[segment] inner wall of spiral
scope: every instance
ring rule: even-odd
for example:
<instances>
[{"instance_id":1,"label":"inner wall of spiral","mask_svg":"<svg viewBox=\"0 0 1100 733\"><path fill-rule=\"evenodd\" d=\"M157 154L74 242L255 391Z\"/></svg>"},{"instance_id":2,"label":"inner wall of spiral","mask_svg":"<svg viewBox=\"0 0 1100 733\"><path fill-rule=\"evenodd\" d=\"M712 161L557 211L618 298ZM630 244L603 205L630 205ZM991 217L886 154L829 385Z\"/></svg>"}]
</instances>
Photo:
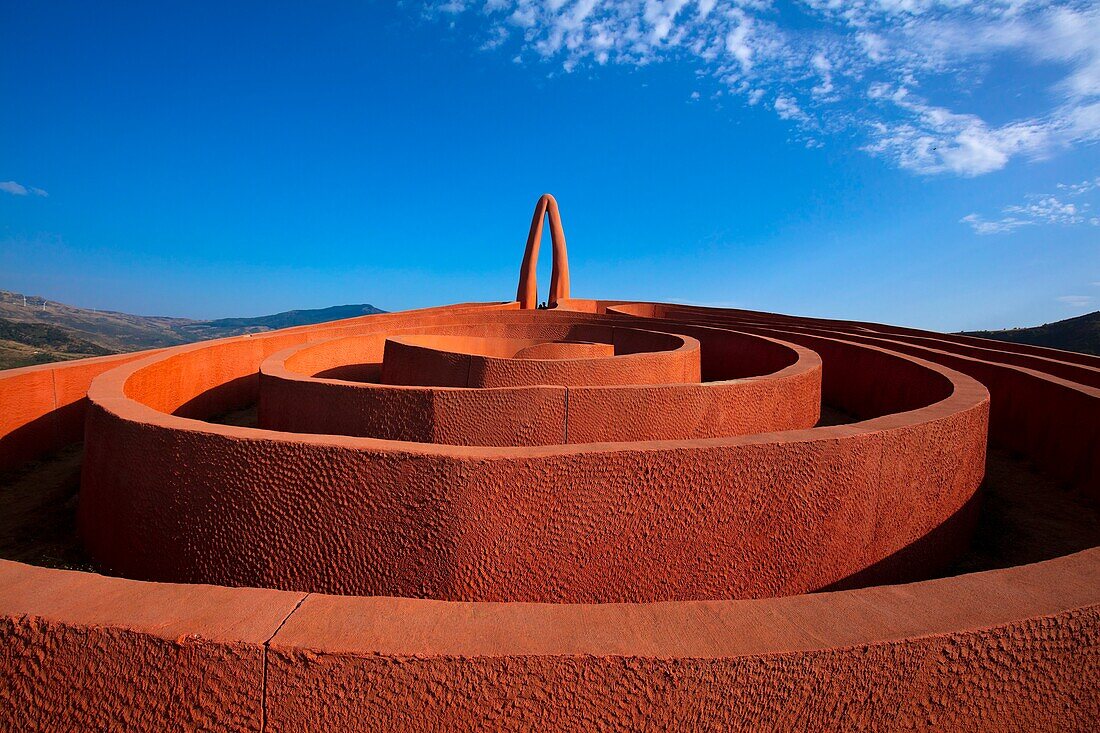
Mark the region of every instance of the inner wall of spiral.
<instances>
[{"instance_id":1,"label":"inner wall of spiral","mask_svg":"<svg viewBox=\"0 0 1100 733\"><path fill-rule=\"evenodd\" d=\"M966 374L850 335L781 324L729 324L703 311L596 305L587 312L494 309L375 317L324 331L286 331L196 345L123 365L96 378L91 387L79 520L88 550L104 570L137 579L256 586L315 592L474 601L607 602L755 598L804 593L852 582L897 582L926 576L951 562L970 540L975 495L984 472L989 400L987 389ZM205 417L259 404L258 428L212 425ZM844 424L816 428L823 403L852 417Z\"/></svg>"}]
</instances>

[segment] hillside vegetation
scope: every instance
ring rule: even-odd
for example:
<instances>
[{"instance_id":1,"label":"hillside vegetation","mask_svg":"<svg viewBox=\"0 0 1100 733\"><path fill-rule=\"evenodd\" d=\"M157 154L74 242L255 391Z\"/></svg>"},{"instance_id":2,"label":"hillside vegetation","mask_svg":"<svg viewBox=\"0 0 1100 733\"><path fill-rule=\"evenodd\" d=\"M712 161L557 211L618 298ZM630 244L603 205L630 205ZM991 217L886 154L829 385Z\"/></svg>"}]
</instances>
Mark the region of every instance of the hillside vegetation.
<instances>
[{"instance_id":1,"label":"hillside vegetation","mask_svg":"<svg viewBox=\"0 0 1100 733\"><path fill-rule=\"evenodd\" d=\"M0 291L0 370L55 361L171 346L203 340L316 323L384 312L370 304L346 305L310 310L298 310L251 318L231 318L205 321L170 317L140 316L118 312L87 309L8 291Z\"/></svg>"},{"instance_id":2,"label":"hillside vegetation","mask_svg":"<svg viewBox=\"0 0 1100 733\"><path fill-rule=\"evenodd\" d=\"M991 331L964 332L965 335L1017 343L1028 344L1096 355L1100 356L1100 310L1088 314L1056 322L1033 327Z\"/></svg>"}]
</instances>

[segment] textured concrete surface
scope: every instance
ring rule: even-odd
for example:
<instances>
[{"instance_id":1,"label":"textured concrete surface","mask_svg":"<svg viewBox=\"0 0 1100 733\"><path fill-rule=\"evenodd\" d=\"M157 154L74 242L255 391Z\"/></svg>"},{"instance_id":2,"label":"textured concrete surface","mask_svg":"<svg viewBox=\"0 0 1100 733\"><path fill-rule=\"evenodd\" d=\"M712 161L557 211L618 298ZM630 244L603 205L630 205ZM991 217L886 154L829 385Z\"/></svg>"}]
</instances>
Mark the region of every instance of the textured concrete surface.
<instances>
[{"instance_id":1,"label":"textured concrete surface","mask_svg":"<svg viewBox=\"0 0 1100 733\"><path fill-rule=\"evenodd\" d=\"M301 595L277 591L137 583L92 574L39 568L0 560L0 591L4 612L0 619L0 729L7 731L42 730L153 730L174 727L197 730L259 730L263 714L259 695L265 675L264 646L302 599Z\"/></svg>"},{"instance_id":2,"label":"textured concrete surface","mask_svg":"<svg viewBox=\"0 0 1100 733\"><path fill-rule=\"evenodd\" d=\"M966 539L982 471L987 423L993 443L1021 453L1086 497L1100 497L1100 393L1092 380L1100 359L896 328L725 310L561 299L558 311L517 312L518 303L465 306L367 318L141 354L0 373L0 454L12 467L75 439L72 415L87 413L87 452L81 513L89 548L110 569L142 577L377 594L370 597L145 582L0 563L0 729L258 729L650 728L731 730L851 728L1021 730L1095 730L1099 718L1100 548L1010 569L900 585L952 560ZM701 390L714 381L748 379L759 390L810 353L820 358L821 399L856 418L832 427L639 442L631 426L611 442L538 446L465 446L293 433L210 424L203 418L257 401L263 361L308 344L362 338L374 344L370 353L352 344L336 362L299 371L306 383L341 361L378 380L387 336L490 324L488 338L508 338L545 323L536 339L561 340L563 327L594 323L675 332L699 341L699 382L679 386ZM675 429L710 420L706 409L692 408ZM753 351L743 345L761 337L791 346ZM628 601L624 603L497 603L484 600ZM592 398L592 415L606 414L617 400ZM630 402L620 417L595 431L629 423ZM855 587L800 596L809 589Z\"/></svg>"},{"instance_id":3,"label":"textured concrete surface","mask_svg":"<svg viewBox=\"0 0 1100 733\"><path fill-rule=\"evenodd\" d=\"M615 355L614 344L578 341L561 340L541 343L523 347L511 357L515 359L564 359L607 357Z\"/></svg>"},{"instance_id":4,"label":"textured concrete surface","mask_svg":"<svg viewBox=\"0 0 1100 733\"><path fill-rule=\"evenodd\" d=\"M678 306L671 308L660 306L662 314L720 324L767 334L779 334L798 343L811 339L813 333L843 334L845 339L870 344L944 364L979 380L991 391L991 441L1025 455L1051 473L1088 494L1093 500L1100 500L1100 424L1097 420L1099 359L1080 354L958 336L937 334L871 324L825 321L739 311L712 312ZM656 304L643 304L634 308L650 312Z\"/></svg>"},{"instance_id":5,"label":"textured concrete surface","mask_svg":"<svg viewBox=\"0 0 1100 733\"><path fill-rule=\"evenodd\" d=\"M612 356L557 358L513 358L523 348L546 345L531 337L522 339L488 338L480 336L480 329L456 328L462 335L419 335L387 338L383 357L382 380L385 384L479 388L555 385L569 386L692 383L700 380L700 346L697 340L687 336L618 327L589 326L582 331L591 338L600 338L615 350ZM529 335L545 330L545 325L533 324ZM573 325L567 332L577 331Z\"/></svg>"},{"instance_id":6,"label":"textured concrete surface","mask_svg":"<svg viewBox=\"0 0 1100 733\"><path fill-rule=\"evenodd\" d=\"M91 556L110 572L140 579L265 586L290 590L492 601L596 602L768 597L820 590L872 569L942 524L948 527L935 547L894 567L891 578L906 579L949 563L968 537L967 508L983 475L988 396L983 386L960 373L869 346L828 339L837 372L862 374L857 395L836 394L839 407L877 419L830 428L662 442L575 444L586 431L599 440L599 415L622 415L613 428L622 433L645 425L631 418L648 397L589 390L567 412L569 445L482 448L303 435L203 424L167 414L242 373L254 372L267 350L282 347L286 337L277 334L151 357L102 375L92 386L80 512L80 528ZM616 327L608 338L641 357L641 349L701 342L686 335L654 343L654 331ZM561 318L545 312L484 314L480 321L530 333L533 325ZM687 432L699 418L666 399L669 430ZM608 328L590 316L565 319L594 333ZM472 347L465 336L433 336L435 345ZM139 463L120 465L118 451L146 457ZM874 411L856 398L868 390L876 393ZM385 339L384 372L396 339ZM449 328L447 315L437 315L436 328Z\"/></svg>"},{"instance_id":7,"label":"textured concrete surface","mask_svg":"<svg viewBox=\"0 0 1100 733\"><path fill-rule=\"evenodd\" d=\"M1096 566L1077 554L1050 564L904 586L749 602L571 606L515 604L467 604L310 596L271 642L268 709L292 731L309 721L337 727L358 721L413 731L420 726L466 727L721 730L889 729L1090 730L1100 713L1095 684L1100 667L1100 611L1095 604ZM1072 589L1054 590L1051 581L1060 574L1076 578ZM971 625L962 631L954 625L965 616Z\"/></svg>"},{"instance_id":8,"label":"textured concrete surface","mask_svg":"<svg viewBox=\"0 0 1100 733\"><path fill-rule=\"evenodd\" d=\"M726 346L725 359L708 365L710 382L699 384L698 366L692 366L692 383L616 385L623 378L621 370L604 370L611 384L589 387L548 384L516 387L467 388L468 363L454 370L447 358L455 352L437 352L435 371L419 381L462 383L450 387L403 386L311 377L320 374L372 375L367 366L377 357L377 338L355 336L292 347L268 358L260 365L260 427L286 432L341 435L457 445L512 446L721 437L813 427L818 421L820 409L820 360L814 352L771 339L718 332L706 332L708 347ZM521 346L518 339L485 339L470 335L451 338L451 346L518 354L545 347L561 355L562 340ZM576 343L566 343L566 374L573 370ZM579 345L613 348L614 330L603 329L607 344L587 342ZM631 378L649 380L667 375L641 371ZM676 342L654 340L651 345L657 349ZM601 376L598 368L585 370L591 380ZM389 345L382 358L394 355ZM477 333L466 325L457 329Z\"/></svg>"}]
</instances>

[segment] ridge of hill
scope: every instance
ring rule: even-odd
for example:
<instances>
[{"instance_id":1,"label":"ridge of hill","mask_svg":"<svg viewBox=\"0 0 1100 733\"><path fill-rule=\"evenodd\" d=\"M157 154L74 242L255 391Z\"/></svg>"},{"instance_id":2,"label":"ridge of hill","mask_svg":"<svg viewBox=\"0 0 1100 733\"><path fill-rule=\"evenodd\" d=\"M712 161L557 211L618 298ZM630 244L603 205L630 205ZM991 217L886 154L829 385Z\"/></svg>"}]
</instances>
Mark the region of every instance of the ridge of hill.
<instances>
[{"instance_id":1,"label":"ridge of hill","mask_svg":"<svg viewBox=\"0 0 1100 733\"><path fill-rule=\"evenodd\" d=\"M1100 310L1087 314L1039 326L990 331L974 331L962 332L963 335L1072 351L1100 356Z\"/></svg>"},{"instance_id":2,"label":"ridge of hill","mask_svg":"<svg viewBox=\"0 0 1100 733\"><path fill-rule=\"evenodd\" d=\"M203 340L317 323L385 312L369 304L343 305L319 309L297 310L250 318L230 318L206 320L153 316L141 316L114 311L88 309L9 291L0 291L0 369L78 358L171 346Z\"/></svg>"}]
</instances>

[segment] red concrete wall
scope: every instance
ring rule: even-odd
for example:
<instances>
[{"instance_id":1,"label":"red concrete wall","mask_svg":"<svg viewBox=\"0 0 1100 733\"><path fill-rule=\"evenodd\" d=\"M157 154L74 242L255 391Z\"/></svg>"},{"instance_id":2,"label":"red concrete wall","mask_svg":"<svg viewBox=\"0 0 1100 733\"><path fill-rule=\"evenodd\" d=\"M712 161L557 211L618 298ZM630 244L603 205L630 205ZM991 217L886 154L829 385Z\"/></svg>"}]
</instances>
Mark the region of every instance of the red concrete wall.
<instances>
[{"instance_id":1,"label":"red concrete wall","mask_svg":"<svg viewBox=\"0 0 1100 733\"><path fill-rule=\"evenodd\" d=\"M81 529L90 553L109 571L134 578L273 587L308 591L431 597L451 600L588 602L760 597L815 591L865 571L964 512L983 474L987 395L979 383L936 366L857 344L831 341L838 373L862 369L864 390L877 392L881 411L914 411L848 426L756 436L649 444L611 443L581 447L485 448L403 444L360 438L312 437L191 423L164 413L185 397L256 366L277 336L186 351L113 371L93 384L80 513ZM950 561L968 535L961 521L950 538L896 577L910 577ZM501 314L498 323L515 326L545 315ZM129 466L115 460L119 450L146 458ZM227 362L237 369L187 366L188 357L209 365ZM584 397L581 408L598 413L599 400ZM168 398L161 392L191 384ZM841 408L854 398L837 393Z\"/></svg>"},{"instance_id":2,"label":"red concrete wall","mask_svg":"<svg viewBox=\"0 0 1100 733\"><path fill-rule=\"evenodd\" d=\"M523 339L488 338L481 335L481 329L454 328L460 334L396 336L386 339L382 370L383 384L399 385L482 388L551 385L571 386L694 383L700 380L700 349L698 341L690 337L624 328L589 326L580 331L592 339L603 339L615 349L615 356L547 359L513 359L516 351L538 344L533 334L546 331L546 324L532 323L533 328L525 331ZM562 329L571 334L578 333L578 328L574 326Z\"/></svg>"},{"instance_id":3,"label":"red concrete wall","mask_svg":"<svg viewBox=\"0 0 1100 733\"><path fill-rule=\"evenodd\" d=\"M154 352L143 352L138 354L126 354L20 368L0 372L3 388L0 405L0 472L11 470L29 461L81 440L83 436L87 389L94 377L105 371Z\"/></svg>"},{"instance_id":4,"label":"red concrete wall","mask_svg":"<svg viewBox=\"0 0 1100 733\"><path fill-rule=\"evenodd\" d=\"M884 326L872 335L866 325L849 326L840 321L836 326L798 324L795 319L759 313L736 317L693 309L689 310L665 308L664 314L698 318L808 344L814 341L812 334L842 334L845 339L870 344L940 363L980 380L991 392L990 439L996 445L1028 456L1046 471L1062 479L1093 500L1100 500L1100 391L1090 373L1100 368L1100 358L1041 349L1042 357L1010 351L1002 354L995 348L975 349L970 343L996 344L979 339L939 338L940 334L929 334ZM1050 353L1073 357L1075 364L1058 363L1064 368L1051 368ZM831 371L827 367L822 381L826 400L830 400ZM859 391L858 382L851 390ZM1091 360L1097 367L1086 365Z\"/></svg>"},{"instance_id":5,"label":"red concrete wall","mask_svg":"<svg viewBox=\"0 0 1100 733\"><path fill-rule=\"evenodd\" d=\"M487 390L385 386L311 378L294 374L283 367L284 357L294 355L293 349L276 354L264 363L259 396L259 424L263 429L295 433L328 434L378 438L387 440L458 445L544 445L562 442L567 406L564 387L528 387Z\"/></svg>"},{"instance_id":6,"label":"red concrete wall","mask_svg":"<svg viewBox=\"0 0 1100 733\"><path fill-rule=\"evenodd\" d=\"M1031 565L934 581L778 598L634 604L451 603L405 598L362 598L143 582L36 568L0 560L0 729L219 729L312 730L340 727L422 730L427 728L572 729L583 726L742 730L859 727L1012 730L1095 730L1100 714L1097 691L1100 637L1100 548ZM948 450L978 433L960 411L928 431L921 400L964 400L956 374L918 386L865 381L838 368L838 353L861 354L863 368L878 369L874 345L956 367L991 385L995 433L1046 462L1087 467L1064 474L1088 487L1098 474L1090 427L1097 424L1097 394L1078 383L988 352L953 353L957 341L895 329L814 321L801 334L791 319L750 314L770 335L808 345L823 356L826 399L847 399L867 422L808 431L816 466L826 465L871 426L881 457L897 455L896 468L922 464L914 484L889 472L879 476L875 459L855 463L832 477L874 477L890 503L873 514L914 514L912 525L885 529L907 549L931 534L927 521L947 495L965 494L967 469L926 448L940 439ZM87 426L96 436L100 419L125 424L120 449L149 447L121 464L120 484L145 488L175 448L193 479L150 494L130 494L118 510L138 517L145 498L179 513L163 512L155 531L171 539L173 518L184 517L200 546L225 547L232 528L186 516L192 509L213 518L263 512L304 512L303 536L324 531L303 505L274 490L264 499L201 481L258 454L281 468L285 435L202 424L186 418L255 397L257 367L278 348L347 335L363 328L361 322L280 334L268 347L234 352L235 365L174 365L162 373L197 380L151 391L164 413L134 402L133 395L104 399ZM37 420L57 426L62 403L35 369L0 374L0 454L14 466L75 437L55 429L28 440ZM344 474L347 456L374 455L347 439L296 437L304 469L323 475L337 458L333 487L362 482L364 467ZM396 475L407 469L393 502L403 507L433 491L410 492L432 476L424 466L450 452L435 446L436 457L391 446L384 447ZM703 466L717 449L704 441L669 451L678 460ZM839 507L827 540L859 519L853 504ZM533 449L554 476L564 448ZM774 436L738 439L764 457ZM461 471L502 462L478 453ZM89 451L104 466L110 447L91 441ZM704 316L714 324L746 313L726 310ZM917 374L945 373L896 356ZM49 372L99 368L78 363L52 366ZM708 343L696 333L702 345L702 373L708 375ZM577 301L577 307L597 314L606 304ZM973 457L983 448L977 440L957 455ZM1055 358L1029 349L1004 349L1014 354ZM646 476L644 464L618 464ZM748 464L764 472L771 458ZM357 538L358 525L337 530ZM601 466L585 462L580 477ZM148 476L139 467L154 457Z\"/></svg>"},{"instance_id":7,"label":"red concrete wall","mask_svg":"<svg viewBox=\"0 0 1100 733\"><path fill-rule=\"evenodd\" d=\"M39 568L0 560L0 731L62 730L260 730L263 717L261 693L265 670L265 644L300 602L302 596L278 591L139 583L92 574Z\"/></svg>"},{"instance_id":8,"label":"red concrete wall","mask_svg":"<svg viewBox=\"0 0 1100 733\"><path fill-rule=\"evenodd\" d=\"M354 336L292 348L271 356L261 364L260 427L294 433L332 434L457 445L505 446L721 437L813 427L818 422L820 403L820 360L814 352L765 338L739 335L723 369L710 368L712 373L745 375L758 368L783 367L772 373L706 383L582 387L540 386L475 389L368 384L309 378L310 373L331 373L354 366L345 362L375 358L378 336ZM709 344L725 340L710 335ZM587 369L589 376L598 376L598 370Z\"/></svg>"},{"instance_id":9,"label":"red concrete wall","mask_svg":"<svg viewBox=\"0 0 1100 733\"><path fill-rule=\"evenodd\" d=\"M300 731L327 729L433 729L572 730L583 727L738 730L870 727L887 720L890 728L1089 731L1100 716L1095 684L1100 658L1100 566L1094 550L1038 564L910 585L752 601L609 605L454 604L410 599L364 598L145 583L0 562L0 730L196 729Z\"/></svg>"},{"instance_id":10,"label":"red concrete wall","mask_svg":"<svg viewBox=\"0 0 1100 733\"><path fill-rule=\"evenodd\" d=\"M1100 610L1086 585L1100 583L1095 564L1075 555L1049 564L904 586L748 602L591 606L432 603L423 601L310 596L271 642L267 706L277 731L355 725L410 731L433 725L441 728L722 730L915 729L950 730L1091 730L1100 714L1095 685L1100 656ZM1052 581L1065 574L1081 580L1075 591L1053 590ZM1036 595L1022 599L1020 588L1030 588Z\"/></svg>"},{"instance_id":11,"label":"red concrete wall","mask_svg":"<svg viewBox=\"0 0 1100 733\"><path fill-rule=\"evenodd\" d=\"M555 341L528 346L521 349L512 356L516 359L562 359L607 357L615 355L614 345L600 343L576 341Z\"/></svg>"}]
</instances>

